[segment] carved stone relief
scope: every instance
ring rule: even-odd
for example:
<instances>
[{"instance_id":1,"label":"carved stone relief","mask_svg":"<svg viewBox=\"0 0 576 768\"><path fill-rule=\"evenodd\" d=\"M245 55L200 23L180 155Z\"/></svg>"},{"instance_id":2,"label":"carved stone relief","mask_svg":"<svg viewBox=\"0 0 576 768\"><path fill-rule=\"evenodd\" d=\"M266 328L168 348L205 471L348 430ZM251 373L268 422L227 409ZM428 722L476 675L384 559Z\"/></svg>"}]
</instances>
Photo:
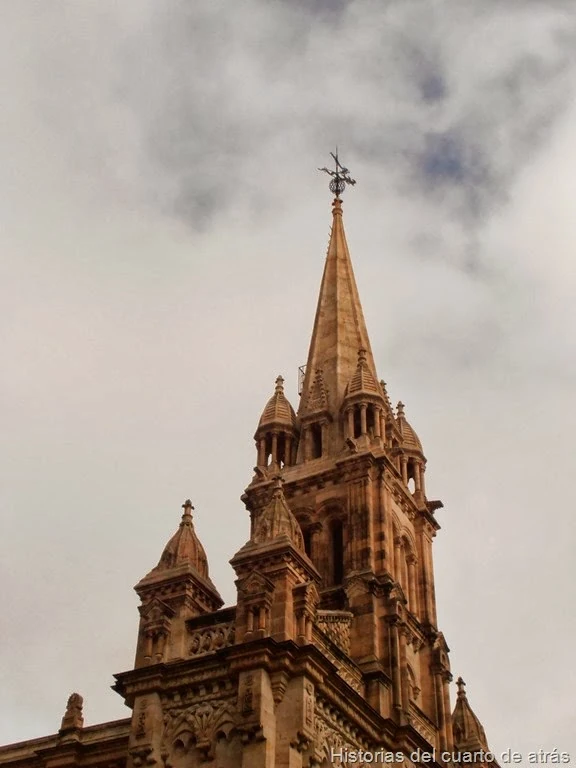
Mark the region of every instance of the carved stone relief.
<instances>
[{"instance_id":1,"label":"carved stone relief","mask_svg":"<svg viewBox=\"0 0 576 768\"><path fill-rule=\"evenodd\" d=\"M229 701L216 701L214 702L202 702L182 710L174 707L164 714L164 730L162 738L162 753L167 768L193 767L200 763L213 759L217 751L221 752L223 760L222 765L226 765L224 758L228 750L231 754L239 749L240 739L236 733L235 743L232 747L237 721L237 713L234 704Z\"/></svg>"}]
</instances>

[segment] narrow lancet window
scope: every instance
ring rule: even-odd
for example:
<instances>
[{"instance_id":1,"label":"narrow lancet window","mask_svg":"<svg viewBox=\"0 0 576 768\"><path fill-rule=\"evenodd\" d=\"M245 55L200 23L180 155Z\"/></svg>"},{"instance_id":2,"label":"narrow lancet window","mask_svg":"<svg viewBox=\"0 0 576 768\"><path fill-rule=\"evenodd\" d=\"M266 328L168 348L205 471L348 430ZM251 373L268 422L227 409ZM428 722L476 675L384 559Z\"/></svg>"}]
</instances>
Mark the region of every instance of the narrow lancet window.
<instances>
[{"instance_id":1,"label":"narrow lancet window","mask_svg":"<svg viewBox=\"0 0 576 768\"><path fill-rule=\"evenodd\" d=\"M338 585L342 584L344 573L344 552L343 525L341 520L335 520L332 525L331 529L332 537L332 568L333 584Z\"/></svg>"}]
</instances>

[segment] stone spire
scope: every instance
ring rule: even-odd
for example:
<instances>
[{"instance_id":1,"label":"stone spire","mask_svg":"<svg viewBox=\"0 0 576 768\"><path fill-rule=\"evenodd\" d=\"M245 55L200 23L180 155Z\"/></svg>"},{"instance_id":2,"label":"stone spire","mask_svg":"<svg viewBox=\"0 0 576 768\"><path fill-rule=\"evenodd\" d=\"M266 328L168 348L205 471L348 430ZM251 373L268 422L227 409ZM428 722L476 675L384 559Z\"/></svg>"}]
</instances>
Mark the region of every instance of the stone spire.
<instances>
[{"instance_id":1,"label":"stone spire","mask_svg":"<svg viewBox=\"0 0 576 768\"><path fill-rule=\"evenodd\" d=\"M418 436L413 428L406 419L405 414L405 406L403 402L399 401L397 405L397 417L396 422L402 438L402 446L409 451L423 452L422 445Z\"/></svg>"},{"instance_id":2,"label":"stone spire","mask_svg":"<svg viewBox=\"0 0 576 768\"><path fill-rule=\"evenodd\" d=\"M302 533L299 524L287 504L283 491L281 478L277 476L274 480L274 488L271 500L256 521L251 539L251 544L262 544L273 541L280 537L286 536L298 550L304 552L304 545Z\"/></svg>"},{"instance_id":3,"label":"stone spire","mask_svg":"<svg viewBox=\"0 0 576 768\"><path fill-rule=\"evenodd\" d=\"M341 200L335 199L333 203L333 222L317 307L313 332L308 355L306 371L299 412L300 416L306 413L309 393L317 371L321 368L324 385L335 401L330 406L337 409L341 403L347 386L357 369L359 349L365 350L365 363L372 376L376 380L375 367L343 225Z\"/></svg>"},{"instance_id":4,"label":"stone spire","mask_svg":"<svg viewBox=\"0 0 576 768\"><path fill-rule=\"evenodd\" d=\"M456 750L461 751L489 750L484 729L479 720L471 708L466 693L464 680L460 676L457 681L458 692L456 705L452 716L452 720L454 739L454 743Z\"/></svg>"},{"instance_id":5,"label":"stone spire","mask_svg":"<svg viewBox=\"0 0 576 768\"><path fill-rule=\"evenodd\" d=\"M194 508L190 500L186 500L182 506L184 510L178 530L165 546L159 562L154 570L155 572L173 569L183 565L191 566L203 579L209 579L206 553L194 530L192 512Z\"/></svg>"}]
</instances>

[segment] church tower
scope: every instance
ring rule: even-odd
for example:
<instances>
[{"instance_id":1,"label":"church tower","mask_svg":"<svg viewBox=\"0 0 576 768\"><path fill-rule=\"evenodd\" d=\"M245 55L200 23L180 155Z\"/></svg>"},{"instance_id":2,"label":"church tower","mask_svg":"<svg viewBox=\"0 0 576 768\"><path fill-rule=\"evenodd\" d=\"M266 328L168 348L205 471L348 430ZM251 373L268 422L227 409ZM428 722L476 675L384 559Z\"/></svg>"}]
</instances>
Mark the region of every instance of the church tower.
<instances>
[{"instance_id":1,"label":"church tower","mask_svg":"<svg viewBox=\"0 0 576 768\"><path fill-rule=\"evenodd\" d=\"M256 433L257 461L256 473L243 498L251 514L253 531L258 527L275 478L281 473L284 499L302 530L305 552L320 577L315 583L319 598L314 621L317 648L327 640L346 655L338 657L340 677L356 684L356 691L394 736L383 744L391 752L400 743L426 744L440 752L455 750L449 699L450 670L447 645L437 625L431 545L439 526L433 514L442 504L426 497L424 477L426 461L419 438L407 420L402 402L393 410L384 383L379 382L344 231L341 199L333 201L333 222L297 415L284 395L279 376L274 395L265 408ZM330 708L345 705L336 698L326 702ZM360 747L352 740L347 748Z\"/></svg>"},{"instance_id":2,"label":"church tower","mask_svg":"<svg viewBox=\"0 0 576 768\"><path fill-rule=\"evenodd\" d=\"M115 688L131 711L130 719L85 728L80 694L71 695L59 732L44 739L0 749L0 765L63 768L72 765L113 768L307 768L393 763L409 767L421 765L493 764L482 725L468 703L463 681L459 678L456 708L451 715L449 650L437 621L431 544L439 528L434 514L443 504L426 496L424 449L400 402L394 409L376 369L344 231L341 194L346 183L354 183L335 158L331 233L297 411L288 402L280 375L255 429L256 467L242 498L251 517L250 538L230 560L236 574L237 605L225 607L210 578L206 553L194 529L192 502L185 501L181 521L154 568L135 586L141 602L134 668L116 676Z\"/></svg>"},{"instance_id":3,"label":"church tower","mask_svg":"<svg viewBox=\"0 0 576 768\"><path fill-rule=\"evenodd\" d=\"M256 463L253 477L242 498L251 518L250 540L230 560L237 576L237 605L225 610L209 578L205 554L193 531L190 502L186 502L181 527L166 548L158 566L136 586L143 602L135 671L118 676L117 689L133 709L128 768L156 764L174 768L193 768L202 765L224 768L306 768L376 762L358 757L362 751L381 756L402 752L404 765L420 764L419 754L428 753L435 764L456 763L454 751L488 750L482 726L469 707L460 680L457 707L451 716L449 650L437 622L431 545L439 527L434 514L443 504L427 498L425 484L426 459L420 440L407 419L403 403L392 408L384 382L378 378L344 230L340 192L347 179L338 163L331 233L297 411L286 398L280 375L255 431ZM483 763L482 754L467 762Z\"/></svg>"}]
</instances>

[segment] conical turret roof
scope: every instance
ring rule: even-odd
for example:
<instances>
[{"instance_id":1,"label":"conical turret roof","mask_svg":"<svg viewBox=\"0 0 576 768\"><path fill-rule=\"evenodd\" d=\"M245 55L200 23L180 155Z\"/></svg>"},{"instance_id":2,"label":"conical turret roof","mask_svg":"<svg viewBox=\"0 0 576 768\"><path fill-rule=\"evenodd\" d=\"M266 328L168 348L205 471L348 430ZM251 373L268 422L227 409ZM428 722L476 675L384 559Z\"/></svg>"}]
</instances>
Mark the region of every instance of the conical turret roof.
<instances>
[{"instance_id":1,"label":"conical turret roof","mask_svg":"<svg viewBox=\"0 0 576 768\"><path fill-rule=\"evenodd\" d=\"M182 506L184 510L179 527L164 548L158 564L145 576L134 587L145 603L150 606L149 596L160 586L166 582L194 583L196 598L200 601L203 611L210 610L215 610L222 605L222 600L216 588L210 579L206 553L194 529L192 514L194 508L190 500L186 500Z\"/></svg>"},{"instance_id":2,"label":"conical turret roof","mask_svg":"<svg viewBox=\"0 0 576 768\"><path fill-rule=\"evenodd\" d=\"M158 565L153 569L152 573L170 570L185 565L191 566L204 580L209 581L208 564L205 551L194 529L192 514L194 507L189 499L183 505L184 512L178 529L166 545L163 551Z\"/></svg>"},{"instance_id":3,"label":"conical turret roof","mask_svg":"<svg viewBox=\"0 0 576 768\"><path fill-rule=\"evenodd\" d=\"M267 403L260 418L258 428L276 425L287 426L292 428L296 426L297 419L294 410L285 395L283 386L284 382L283 376L278 376L275 383L275 392Z\"/></svg>"},{"instance_id":4,"label":"conical turret roof","mask_svg":"<svg viewBox=\"0 0 576 768\"><path fill-rule=\"evenodd\" d=\"M423 453L422 445L416 432L406 419L404 411L405 405L400 401L397 405L397 417L396 419L399 431L402 437L402 444L404 448L422 453Z\"/></svg>"},{"instance_id":5,"label":"conical turret roof","mask_svg":"<svg viewBox=\"0 0 576 768\"><path fill-rule=\"evenodd\" d=\"M455 748L460 751L469 750L481 750L488 751L489 749L484 729L480 721L471 708L467 698L465 687L465 683L460 676L457 681L458 692L456 705L452 717Z\"/></svg>"},{"instance_id":6,"label":"conical turret roof","mask_svg":"<svg viewBox=\"0 0 576 768\"><path fill-rule=\"evenodd\" d=\"M286 535L299 550L304 551L304 542L300 525L291 511L286 501L282 487L282 481L278 476L275 480L274 490L270 501L257 519L250 544L264 544Z\"/></svg>"},{"instance_id":7,"label":"conical turret roof","mask_svg":"<svg viewBox=\"0 0 576 768\"><path fill-rule=\"evenodd\" d=\"M365 394L378 395L382 398L382 393L374 376L367 363L365 349L358 350L358 360L356 370L349 383L346 392L347 396L351 396L357 394Z\"/></svg>"}]
</instances>

